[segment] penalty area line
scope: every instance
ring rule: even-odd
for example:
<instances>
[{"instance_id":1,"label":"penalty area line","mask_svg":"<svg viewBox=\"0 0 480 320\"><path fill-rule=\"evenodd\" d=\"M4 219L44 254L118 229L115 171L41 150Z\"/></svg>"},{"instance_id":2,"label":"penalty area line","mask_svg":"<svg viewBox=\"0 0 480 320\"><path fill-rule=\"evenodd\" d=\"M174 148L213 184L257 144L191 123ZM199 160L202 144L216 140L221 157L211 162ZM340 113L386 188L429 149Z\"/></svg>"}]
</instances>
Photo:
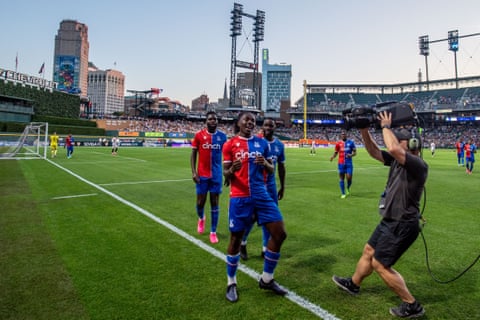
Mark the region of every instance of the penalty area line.
<instances>
[{"instance_id":1,"label":"penalty area line","mask_svg":"<svg viewBox=\"0 0 480 320\"><path fill-rule=\"evenodd\" d=\"M99 195L96 193L92 193L90 194L85 194L75 195L65 196L53 197L52 200L68 199L73 198L86 197Z\"/></svg>"},{"instance_id":2,"label":"penalty area line","mask_svg":"<svg viewBox=\"0 0 480 320\"><path fill-rule=\"evenodd\" d=\"M161 225L197 246L223 261L226 262L226 255L202 241L194 237L175 226L133 203L102 187L65 168L49 159L44 159L48 162L83 182L108 195ZM288 291L285 297L302 308L307 310L321 318L327 320L338 320L340 319L319 306L312 303L306 299L298 295L294 292L284 287ZM258 281L261 275L254 270L240 263L238 269L257 281Z\"/></svg>"}]
</instances>

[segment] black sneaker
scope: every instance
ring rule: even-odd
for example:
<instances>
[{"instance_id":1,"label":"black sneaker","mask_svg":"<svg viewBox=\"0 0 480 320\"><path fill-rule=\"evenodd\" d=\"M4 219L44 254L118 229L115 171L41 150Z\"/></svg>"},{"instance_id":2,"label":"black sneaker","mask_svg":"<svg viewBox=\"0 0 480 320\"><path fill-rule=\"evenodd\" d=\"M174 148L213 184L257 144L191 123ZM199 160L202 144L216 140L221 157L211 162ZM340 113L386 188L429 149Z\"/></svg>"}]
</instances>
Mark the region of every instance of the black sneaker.
<instances>
[{"instance_id":1,"label":"black sneaker","mask_svg":"<svg viewBox=\"0 0 480 320\"><path fill-rule=\"evenodd\" d=\"M247 246L245 245L241 245L240 248L240 256L242 260L248 260Z\"/></svg>"},{"instance_id":2,"label":"black sneaker","mask_svg":"<svg viewBox=\"0 0 480 320\"><path fill-rule=\"evenodd\" d=\"M424 315L425 311L421 304L416 301L415 302L411 304L406 302L402 302L399 306L394 308L390 308L390 314L391 314L398 317L405 318L415 318L420 317Z\"/></svg>"},{"instance_id":3,"label":"black sneaker","mask_svg":"<svg viewBox=\"0 0 480 320\"><path fill-rule=\"evenodd\" d=\"M227 288L226 295L226 299L230 301L230 302L234 302L238 301L237 285L234 283L235 284L230 284Z\"/></svg>"},{"instance_id":4,"label":"black sneaker","mask_svg":"<svg viewBox=\"0 0 480 320\"><path fill-rule=\"evenodd\" d=\"M332 278L333 282L340 288L353 295L357 295L359 293L360 287L354 284L351 278L345 278L339 277L334 275Z\"/></svg>"},{"instance_id":5,"label":"black sneaker","mask_svg":"<svg viewBox=\"0 0 480 320\"><path fill-rule=\"evenodd\" d=\"M262 278L260 278L259 285L260 288L266 290L270 290L274 292L275 294L284 296L285 295L287 294L287 291L280 286L272 279L270 282L266 283L264 282Z\"/></svg>"}]
</instances>

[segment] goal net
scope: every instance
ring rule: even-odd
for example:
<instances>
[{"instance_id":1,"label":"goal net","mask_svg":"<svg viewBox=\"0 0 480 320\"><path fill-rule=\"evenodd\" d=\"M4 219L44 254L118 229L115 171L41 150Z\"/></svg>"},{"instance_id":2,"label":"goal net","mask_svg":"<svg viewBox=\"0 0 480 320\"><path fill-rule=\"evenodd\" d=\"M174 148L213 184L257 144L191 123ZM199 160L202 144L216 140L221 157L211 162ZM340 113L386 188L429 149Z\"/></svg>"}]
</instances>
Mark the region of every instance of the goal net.
<instances>
[{"instance_id":1,"label":"goal net","mask_svg":"<svg viewBox=\"0 0 480 320\"><path fill-rule=\"evenodd\" d=\"M34 122L27 124L22 134L14 134L8 133L0 134L0 159L45 159L47 155L48 143L48 123L40 122Z\"/></svg>"}]
</instances>

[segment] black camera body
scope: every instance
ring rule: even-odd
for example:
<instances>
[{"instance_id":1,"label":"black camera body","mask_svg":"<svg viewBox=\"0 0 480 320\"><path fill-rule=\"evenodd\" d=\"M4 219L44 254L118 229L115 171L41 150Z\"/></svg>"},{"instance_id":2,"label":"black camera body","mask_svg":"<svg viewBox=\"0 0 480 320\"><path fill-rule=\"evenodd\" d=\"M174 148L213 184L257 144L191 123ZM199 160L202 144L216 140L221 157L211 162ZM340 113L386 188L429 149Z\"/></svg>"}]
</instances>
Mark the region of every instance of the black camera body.
<instances>
[{"instance_id":1,"label":"black camera body","mask_svg":"<svg viewBox=\"0 0 480 320\"><path fill-rule=\"evenodd\" d=\"M378 114L383 111L387 111L391 113L392 117L392 121L391 126L392 128L410 125L415 126L417 123L417 117L413 109L413 104L402 102L391 101L377 104L370 106L360 106L347 109L342 112L343 116L344 124L346 130L350 130L352 128L358 128L356 129L366 128L373 125L378 129L380 128L380 122L378 119Z\"/></svg>"}]
</instances>

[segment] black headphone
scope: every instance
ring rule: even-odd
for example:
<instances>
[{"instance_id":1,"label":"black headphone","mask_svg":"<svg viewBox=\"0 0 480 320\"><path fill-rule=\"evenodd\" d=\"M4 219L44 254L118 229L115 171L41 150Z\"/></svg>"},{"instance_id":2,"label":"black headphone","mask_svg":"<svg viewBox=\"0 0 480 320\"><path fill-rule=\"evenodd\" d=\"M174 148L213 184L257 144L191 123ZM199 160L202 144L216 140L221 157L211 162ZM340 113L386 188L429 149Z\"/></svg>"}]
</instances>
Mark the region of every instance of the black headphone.
<instances>
[{"instance_id":1,"label":"black headphone","mask_svg":"<svg viewBox=\"0 0 480 320\"><path fill-rule=\"evenodd\" d=\"M411 137L408 141L408 149L411 151L416 151L420 149L421 149L421 138L417 129L416 128L412 128L411 131Z\"/></svg>"},{"instance_id":2,"label":"black headphone","mask_svg":"<svg viewBox=\"0 0 480 320\"><path fill-rule=\"evenodd\" d=\"M394 134L399 141L404 140L408 141L407 146L410 151L417 151L421 149L421 138L417 128L413 127L409 130L405 128L399 128L394 130Z\"/></svg>"}]
</instances>

